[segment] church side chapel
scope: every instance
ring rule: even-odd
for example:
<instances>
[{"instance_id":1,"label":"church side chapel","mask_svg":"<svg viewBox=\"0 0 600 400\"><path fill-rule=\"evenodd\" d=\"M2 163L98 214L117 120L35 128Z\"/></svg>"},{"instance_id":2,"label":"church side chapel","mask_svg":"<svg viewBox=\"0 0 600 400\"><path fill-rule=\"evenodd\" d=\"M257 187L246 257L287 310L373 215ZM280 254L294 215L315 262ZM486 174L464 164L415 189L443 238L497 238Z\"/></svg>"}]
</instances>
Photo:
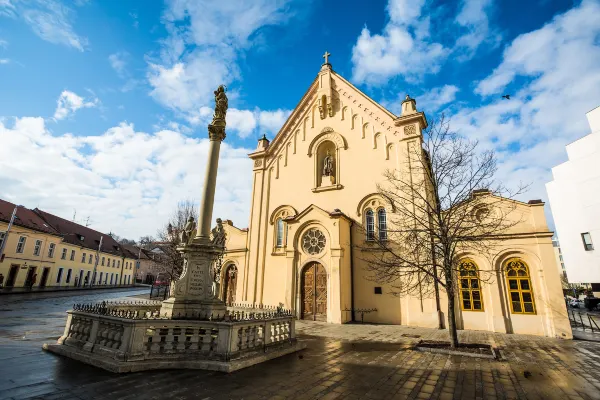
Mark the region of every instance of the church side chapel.
<instances>
[{"instance_id":1,"label":"church side chapel","mask_svg":"<svg viewBox=\"0 0 600 400\"><path fill-rule=\"evenodd\" d=\"M373 239L385 240L392 210L387 202L378 194L377 183L384 180L383 171L407 168L409 151L423 142L422 132L428 124L425 114L416 108L416 101L408 96L402 103L401 116L396 116L371 99L333 70L325 52L325 60L317 76L276 136L270 141L263 136L254 152L249 155L253 162L253 188L248 229L238 229L230 220L223 220L227 238L220 279L220 296L228 303L280 304L294 312L296 318L339 324L361 319L361 314L352 310L374 310L363 315L364 322L438 328L439 316L433 295L392 296L388 286L369 279L364 252L365 243ZM504 241L497 255L465 254L461 266L461 288L457 290L456 309L458 328L565 338L572 338L551 240L541 201L515 202L523 218L511 231L511 239ZM441 310L447 327L447 297L444 291L440 292ZM489 271L494 278L489 282L479 282L479 271ZM493 196L489 192L479 191L476 196Z\"/></svg>"}]
</instances>

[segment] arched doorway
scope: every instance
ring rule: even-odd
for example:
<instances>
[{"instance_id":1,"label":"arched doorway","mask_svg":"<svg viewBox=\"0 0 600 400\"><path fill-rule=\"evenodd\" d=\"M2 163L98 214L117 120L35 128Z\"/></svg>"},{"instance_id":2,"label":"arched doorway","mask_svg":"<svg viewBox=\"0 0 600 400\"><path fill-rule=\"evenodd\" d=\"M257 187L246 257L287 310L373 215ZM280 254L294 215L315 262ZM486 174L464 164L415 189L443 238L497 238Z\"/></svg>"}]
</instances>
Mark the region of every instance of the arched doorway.
<instances>
[{"instance_id":1,"label":"arched doorway","mask_svg":"<svg viewBox=\"0 0 600 400\"><path fill-rule=\"evenodd\" d=\"M301 299L302 309L301 318L307 320L327 321L327 274L324 267L320 263L314 262L305 266L302 273L301 286Z\"/></svg>"},{"instance_id":2,"label":"arched doorway","mask_svg":"<svg viewBox=\"0 0 600 400\"><path fill-rule=\"evenodd\" d=\"M235 302L236 287L237 281L237 268L234 264L230 264L225 271L224 278L223 299L226 304L231 304Z\"/></svg>"}]
</instances>

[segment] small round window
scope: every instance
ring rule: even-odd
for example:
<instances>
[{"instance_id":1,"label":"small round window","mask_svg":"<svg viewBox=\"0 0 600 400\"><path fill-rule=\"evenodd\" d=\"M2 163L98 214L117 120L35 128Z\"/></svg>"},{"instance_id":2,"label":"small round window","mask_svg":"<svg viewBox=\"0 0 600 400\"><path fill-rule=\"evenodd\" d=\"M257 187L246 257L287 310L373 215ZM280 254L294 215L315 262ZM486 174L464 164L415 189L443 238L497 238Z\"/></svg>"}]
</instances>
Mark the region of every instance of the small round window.
<instances>
[{"instance_id":1,"label":"small round window","mask_svg":"<svg viewBox=\"0 0 600 400\"><path fill-rule=\"evenodd\" d=\"M304 235L302 239L302 247L305 252L309 254L313 255L321 253L324 249L326 244L326 239L324 235L320 230L315 228L310 228Z\"/></svg>"}]
</instances>

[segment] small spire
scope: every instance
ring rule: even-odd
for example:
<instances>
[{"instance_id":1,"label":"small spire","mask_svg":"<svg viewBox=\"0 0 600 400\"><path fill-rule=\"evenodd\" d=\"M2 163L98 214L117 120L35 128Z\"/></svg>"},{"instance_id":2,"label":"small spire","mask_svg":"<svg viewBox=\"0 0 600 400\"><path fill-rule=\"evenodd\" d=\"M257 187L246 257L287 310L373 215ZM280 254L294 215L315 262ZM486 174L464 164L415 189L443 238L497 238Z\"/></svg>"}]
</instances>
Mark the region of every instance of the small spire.
<instances>
[{"instance_id":1,"label":"small spire","mask_svg":"<svg viewBox=\"0 0 600 400\"><path fill-rule=\"evenodd\" d=\"M264 150L269 146L270 142L267 138L265 133L263 135L258 141L257 150Z\"/></svg>"},{"instance_id":2,"label":"small spire","mask_svg":"<svg viewBox=\"0 0 600 400\"><path fill-rule=\"evenodd\" d=\"M417 112L416 105L416 100L412 98L407 94L405 99L402 103L402 109L401 116L403 116L413 114Z\"/></svg>"}]
</instances>

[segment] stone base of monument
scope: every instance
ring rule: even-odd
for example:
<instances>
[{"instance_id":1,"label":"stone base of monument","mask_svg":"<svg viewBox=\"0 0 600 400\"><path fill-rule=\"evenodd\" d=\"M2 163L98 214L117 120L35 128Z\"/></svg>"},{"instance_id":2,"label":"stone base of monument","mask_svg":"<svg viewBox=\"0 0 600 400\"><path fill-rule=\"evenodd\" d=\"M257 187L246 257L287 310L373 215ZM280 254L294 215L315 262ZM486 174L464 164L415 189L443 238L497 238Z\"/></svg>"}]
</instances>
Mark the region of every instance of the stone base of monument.
<instances>
[{"instance_id":1,"label":"stone base of monument","mask_svg":"<svg viewBox=\"0 0 600 400\"><path fill-rule=\"evenodd\" d=\"M69 312L65 331L56 344L44 344L43 348L48 351L117 373L157 369L203 369L230 372L301 350L306 346L296 341L292 312L272 307L247 308L243 311L228 311L217 320L216 315L198 314L182 316L178 319L170 319L160 316L161 303L126 303L110 304L104 303L93 305L79 305Z\"/></svg>"}]
</instances>

